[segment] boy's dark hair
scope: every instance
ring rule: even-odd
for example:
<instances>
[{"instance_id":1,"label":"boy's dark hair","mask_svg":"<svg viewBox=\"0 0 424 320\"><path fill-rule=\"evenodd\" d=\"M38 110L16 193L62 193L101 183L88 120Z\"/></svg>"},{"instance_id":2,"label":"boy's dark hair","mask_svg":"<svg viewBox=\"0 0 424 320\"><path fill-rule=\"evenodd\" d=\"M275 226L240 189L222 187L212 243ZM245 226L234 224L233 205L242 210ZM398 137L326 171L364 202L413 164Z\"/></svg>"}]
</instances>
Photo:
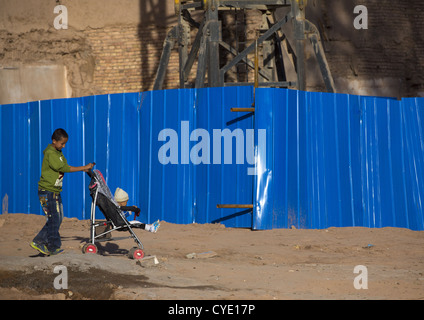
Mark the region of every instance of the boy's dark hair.
<instances>
[{"instance_id":1,"label":"boy's dark hair","mask_svg":"<svg viewBox=\"0 0 424 320\"><path fill-rule=\"evenodd\" d=\"M68 138L68 134L67 133L64 129L59 128L55 130L52 135L52 140L60 141L64 138Z\"/></svg>"}]
</instances>

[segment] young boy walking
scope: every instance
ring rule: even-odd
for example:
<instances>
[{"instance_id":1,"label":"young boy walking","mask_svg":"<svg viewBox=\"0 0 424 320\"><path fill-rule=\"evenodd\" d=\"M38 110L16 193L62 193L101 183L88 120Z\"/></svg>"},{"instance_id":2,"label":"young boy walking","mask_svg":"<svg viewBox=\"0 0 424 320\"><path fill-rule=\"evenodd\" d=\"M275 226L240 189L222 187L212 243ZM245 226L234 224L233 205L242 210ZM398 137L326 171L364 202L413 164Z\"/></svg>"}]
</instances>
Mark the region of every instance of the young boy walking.
<instances>
[{"instance_id":1,"label":"young boy walking","mask_svg":"<svg viewBox=\"0 0 424 320\"><path fill-rule=\"evenodd\" d=\"M63 129L56 129L52 136L52 141L43 152L44 156L41 169L41 177L38 184L38 195L44 213L45 213L47 220L44 226L41 230L35 237L30 245L33 248L46 255L54 255L63 252L61 248L61 238L59 233L59 229L63 219L63 208L61 194L64 174L70 172L87 171L93 168L94 163L90 163L84 166L74 167L67 164L67 161L62 152L68 140L68 133Z\"/></svg>"}]
</instances>

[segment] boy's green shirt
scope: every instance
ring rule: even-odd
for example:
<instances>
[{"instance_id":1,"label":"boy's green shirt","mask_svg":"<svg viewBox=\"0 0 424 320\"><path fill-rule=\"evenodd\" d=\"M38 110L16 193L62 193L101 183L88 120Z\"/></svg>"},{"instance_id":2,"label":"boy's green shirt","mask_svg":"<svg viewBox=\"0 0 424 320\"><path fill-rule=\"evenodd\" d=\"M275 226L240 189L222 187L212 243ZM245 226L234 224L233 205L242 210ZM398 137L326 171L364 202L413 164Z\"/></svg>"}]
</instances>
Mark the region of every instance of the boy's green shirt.
<instances>
[{"instance_id":1,"label":"boy's green shirt","mask_svg":"<svg viewBox=\"0 0 424 320\"><path fill-rule=\"evenodd\" d=\"M58 193L62 191L62 185L63 181L64 173L70 172L70 167L67 163L67 161L62 152L56 149L53 145L49 144L43 152L44 156L41 169L41 177L38 184L39 188L45 190Z\"/></svg>"}]
</instances>

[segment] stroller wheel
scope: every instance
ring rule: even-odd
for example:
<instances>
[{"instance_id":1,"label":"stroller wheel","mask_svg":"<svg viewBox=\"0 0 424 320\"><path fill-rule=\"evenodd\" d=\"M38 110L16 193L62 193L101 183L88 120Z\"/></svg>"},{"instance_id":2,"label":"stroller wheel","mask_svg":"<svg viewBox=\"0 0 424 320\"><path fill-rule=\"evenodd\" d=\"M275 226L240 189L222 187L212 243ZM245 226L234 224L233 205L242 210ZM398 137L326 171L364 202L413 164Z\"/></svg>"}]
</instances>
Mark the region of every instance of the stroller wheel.
<instances>
[{"instance_id":1,"label":"stroller wheel","mask_svg":"<svg viewBox=\"0 0 424 320\"><path fill-rule=\"evenodd\" d=\"M93 254L97 253L98 249L97 251L97 247L96 245L91 243L88 243L83 246L82 251L84 253L95 253Z\"/></svg>"},{"instance_id":2,"label":"stroller wheel","mask_svg":"<svg viewBox=\"0 0 424 320\"><path fill-rule=\"evenodd\" d=\"M136 260L141 259L144 257L144 253L143 250L137 247L133 247L129 252L129 258L134 259Z\"/></svg>"}]
</instances>

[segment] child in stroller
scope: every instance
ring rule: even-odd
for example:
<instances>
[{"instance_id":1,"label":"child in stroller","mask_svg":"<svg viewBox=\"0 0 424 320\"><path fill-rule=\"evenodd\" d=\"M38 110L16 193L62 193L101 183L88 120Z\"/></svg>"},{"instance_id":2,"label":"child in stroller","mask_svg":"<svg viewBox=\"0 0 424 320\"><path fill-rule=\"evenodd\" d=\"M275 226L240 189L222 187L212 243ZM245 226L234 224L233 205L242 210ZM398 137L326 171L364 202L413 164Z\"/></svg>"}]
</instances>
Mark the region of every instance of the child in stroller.
<instances>
[{"instance_id":1,"label":"child in stroller","mask_svg":"<svg viewBox=\"0 0 424 320\"><path fill-rule=\"evenodd\" d=\"M128 211L134 212L135 217L138 217L140 213L140 209L138 207L134 206L127 206L129 198L128 194L122 189L118 187L115 192L114 197L121 210L124 211L125 216L127 217L130 213L127 214ZM143 229L144 230L155 233L157 232L160 226L159 220L158 220L152 224L145 224L134 220L135 221L130 221L130 222L134 227Z\"/></svg>"},{"instance_id":2,"label":"child in stroller","mask_svg":"<svg viewBox=\"0 0 424 320\"><path fill-rule=\"evenodd\" d=\"M92 198L91 213L90 236L89 242L84 245L82 249L83 253L97 253L97 249L96 242L105 241L110 240L110 232L115 231L128 231L138 246L132 248L129 252L129 257L135 259L140 259L144 257L143 246L139 239L131 228L138 228L152 230L153 232L157 231L159 225L158 221L151 225L144 224L136 220L132 221L128 221L123 210L132 211L139 215L140 209L134 206L129 207L125 206L120 206L112 195L107 185L103 176L99 170L89 170L87 173L91 179L89 186L90 194ZM100 221L96 220L95 215L96 205L105 217L107 221ZM120 203L126 206L128 199ZM119 199L120 191L117 195Z\"/></svg>"}]
</instances>

